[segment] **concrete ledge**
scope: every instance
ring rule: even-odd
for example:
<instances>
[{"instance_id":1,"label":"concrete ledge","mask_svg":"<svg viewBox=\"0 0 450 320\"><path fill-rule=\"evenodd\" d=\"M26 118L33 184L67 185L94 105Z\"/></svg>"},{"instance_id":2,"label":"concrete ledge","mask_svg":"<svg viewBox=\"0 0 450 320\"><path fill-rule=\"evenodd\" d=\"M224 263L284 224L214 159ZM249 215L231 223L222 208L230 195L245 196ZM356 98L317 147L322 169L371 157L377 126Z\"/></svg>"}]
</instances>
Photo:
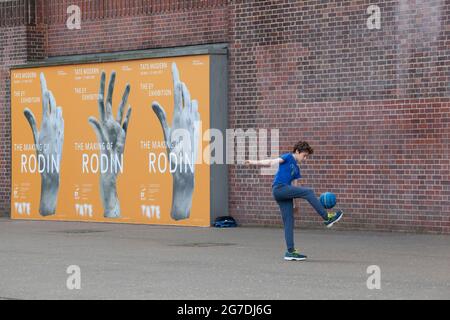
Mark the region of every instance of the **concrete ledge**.
<instances>
[{"instance_id":1,"label":"concrete ledge","mask_svg":"<svg viewBox=\"0 0 450 320\"><path fill-rule=\"evenodd\" d=\"M228 50L228 46L225 42L218 44L214 44L191 46L166 48L125 51L110 53L104 53L88 54L51 57L41 61L11 66L11 69L20 69L34 67L51 66L62 65L96 63L117 61L134 60L151 58L172 57L209 54L210 55L227 55Z\"/></svg>"}]
</instances>

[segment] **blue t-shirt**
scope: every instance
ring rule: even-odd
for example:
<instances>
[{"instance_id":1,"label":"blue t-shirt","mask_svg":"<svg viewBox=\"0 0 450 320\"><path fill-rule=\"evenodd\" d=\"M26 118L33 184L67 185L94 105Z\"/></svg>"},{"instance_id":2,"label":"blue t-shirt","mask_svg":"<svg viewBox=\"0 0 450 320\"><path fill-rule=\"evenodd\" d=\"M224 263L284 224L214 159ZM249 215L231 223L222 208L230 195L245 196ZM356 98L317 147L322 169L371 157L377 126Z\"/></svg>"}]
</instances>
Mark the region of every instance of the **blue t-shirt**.
<instances>
[{"instance_id":1,"label":"blue t-shirt","mask_svg":"<svg viewBox=\"0 0 450 320\"><path fill-rule=\"evenodd\" d=\"M280 158L284 160L284 162L280 164L272 185L273 186L277 184L284 184L291 185L292 180L301 178L300 169L292 153L287 153L280 156Z\"/></svg>"}]
</instances>

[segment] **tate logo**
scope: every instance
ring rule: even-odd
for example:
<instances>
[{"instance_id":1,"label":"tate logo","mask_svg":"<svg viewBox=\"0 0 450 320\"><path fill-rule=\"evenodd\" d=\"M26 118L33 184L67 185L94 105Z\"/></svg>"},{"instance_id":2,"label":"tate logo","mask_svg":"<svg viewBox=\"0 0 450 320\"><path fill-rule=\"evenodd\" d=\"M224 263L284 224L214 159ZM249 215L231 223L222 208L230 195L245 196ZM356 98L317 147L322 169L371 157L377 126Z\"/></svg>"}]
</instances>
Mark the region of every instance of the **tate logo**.
<instances>
[{"instance_id":1,"label":"tate logo","mask_svg":"<svg viewBox=\"0 0 450 320\"><path fill-rule=\"evenodd\" d=\"M27 202L16 202L14 203L15 211L16 213L20 215L26 215L30 216L31 208L31 203Z\"/></svg>"},{"instance_id":2,"label":"tate logo","mask_svg":"<svg viewBox=\"0 0 450 320\"><path fill-rule=\"evenodd\" d=\"M84 217L84 216L92 218L93 216L93 206L90 204L75 204L75 209L78 216Z\"/></svg>"},{"instance_id":3,"label":"tate logo","mask_svg":"<svg viewBox=\"0 0 450 320\"><path fill-rule=\"evenodd\" d=\"M148 218L149 219L155 219L160 220L160 206L152 205L141 205L141 212L143 216Z\"/></svg>"}]
</instances>

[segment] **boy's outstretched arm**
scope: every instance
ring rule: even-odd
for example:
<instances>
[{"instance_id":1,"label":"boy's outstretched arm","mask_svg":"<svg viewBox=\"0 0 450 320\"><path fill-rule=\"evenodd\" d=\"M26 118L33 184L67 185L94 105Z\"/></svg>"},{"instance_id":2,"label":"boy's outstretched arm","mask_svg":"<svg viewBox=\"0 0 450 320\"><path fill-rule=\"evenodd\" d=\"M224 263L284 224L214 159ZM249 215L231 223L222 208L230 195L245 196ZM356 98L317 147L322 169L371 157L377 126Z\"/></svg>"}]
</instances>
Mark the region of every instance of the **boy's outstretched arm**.
<instances>
[{"instance_id":1,"label":"boy's outstretched arm","mask_svg":"<svg viewBox=\"0 0 450 320\"><path fill-rule=\"evenodd\" d=\"M276 158L274 159L255 160L247 160L246 159L245 164L250 165L255 165L270 166L282 163L285 161L281 158Z\"/></svg>"}]
</instances>

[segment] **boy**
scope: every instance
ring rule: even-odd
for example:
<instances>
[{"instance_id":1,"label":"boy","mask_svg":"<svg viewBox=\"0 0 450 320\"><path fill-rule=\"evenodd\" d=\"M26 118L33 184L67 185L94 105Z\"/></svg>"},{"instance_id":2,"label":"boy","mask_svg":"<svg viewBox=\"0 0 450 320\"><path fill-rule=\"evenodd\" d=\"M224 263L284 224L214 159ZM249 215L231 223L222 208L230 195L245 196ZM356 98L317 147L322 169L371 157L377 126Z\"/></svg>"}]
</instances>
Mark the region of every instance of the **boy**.
<instances>
[{"instance_id":1,"label":"boy","mask_svg":"<svg viewBox=\"0 0 450 320\"><path fill-rule=\"evenodd\" d=\"M292 180L301 179L300 169L298 165L309 156L313 154L313 150L307 142L301 141L295 144L292 153L286 153L275 159L259 160L247 160L245 164L262 165L280 165L274 179L272 186L272 191L274 198L279 205L283 221L287 250L283 259L290 261L301 261L306 259L307 257L296 250L294 246L294 227L293 204L293 199L300 198L307 200L315 210L324 220L324 224L329 228L341 219L343 214L341 210L334 212L327 212L315 195L314 191L309 188L291 185Z\"/></svg>"}]
</instances>

